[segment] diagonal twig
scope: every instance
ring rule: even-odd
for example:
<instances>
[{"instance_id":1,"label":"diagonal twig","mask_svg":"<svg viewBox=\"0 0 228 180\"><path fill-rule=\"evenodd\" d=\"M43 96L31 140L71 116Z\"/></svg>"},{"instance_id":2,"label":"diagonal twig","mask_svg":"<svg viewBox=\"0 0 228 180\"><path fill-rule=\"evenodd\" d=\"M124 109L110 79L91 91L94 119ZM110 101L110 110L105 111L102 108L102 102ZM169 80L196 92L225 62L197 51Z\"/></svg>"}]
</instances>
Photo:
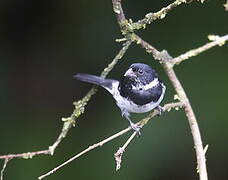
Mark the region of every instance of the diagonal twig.
<instances>
[{"instance_id":1,"label":"diagonal twig","mask_svg":"<svg viewBox=\"0 0 228 180\"><path fill-rule=\"evenodd\" d=\"M0 159L5 159L5 162L1 171L1 177L3 180L3 173L8 161L15 158L19 158L30 159L34 157L35 156L43 154L44 155L53 155L55 150L62 141L66 136L70 129L74 126L75 122L75 121L84 111L85 107L92 96L96 93L97 89L97 87L93 87L82 99L76 102L74 102L75 108L73 113L70 117L61 119L64 121L62 129L57 139L56 140L48 149L39 151L30 152L15 154L0 155ZM102 71L101 75L102 77L106 77L109 73L115 66L117 63L124 55L132 42L133 41L129 40L124 43L123 42L123 46L109 65Z\"/></svg>"},{"instance_id":2,"label":"diagonal twig","mask_svg":"<svg viewBox=\"0 0 228 180\"><path fill-rule=\"evenodd\" d=\"M153 13L149 13L144 16L146 17L142 19L137 21L138 22L132 23L132 25L133 29L138 30L146 27L147 24L151 24L154 21L159 19L163 19L167 14L170 11L176 7L184 3L186 3L186 0L175 0L175 1L167 6L162 8L162 9L157 12Z\"/></svg>"},{"instance_id":3,"label":"diagonal twig","mask_svg":"<svg viewBox=\"0 0 228 180\"><path fill-rule=\"evenodd\" d=\"M4 172L8 163L10 160L10 158L8 158L4 160L4 163L2 169L1 168L0 180L3 180Z\"/></svg>"},{"instance_id":4,"label":"diagonal twig","mask_svg":"<svg viewBox=\"0 0 228 180\"><path fill-rule=\"evenodd\" d=\"M116 171L117 171L121 168L122 156L125 151L125 150L130 143L136 135L136 134L139 132L135 131L134 132L128 139L122 147L119 147L119 148L115 154L114 155L116 163Z\"/></svg>"},{"instance_id":5,"label":"diagonal twig","mask_svg":"<svg viewBox=\"0 0 228 180\"><path fill-rule=\"evenodd\" d=\"M120 136L121 136L131 130L131 127L129 127L125 129L103 140L97 143L90 146L84 150L74 156L68 160L56 167L50 171L39 177L37 178L40 180L52 174L63 167L71 162L76 159L87 153L92 150L98 147L100 147L114 139ZM156 111L152 111L148 116L144 118L136 124L139 125L143 126L151 119L155 116L159 114L159 111L155 110ZM176 102L178 103L172 103L166 104L163 108L164 111L169 111L173 108L180 107L182 107L182 103L180 102Z\"/></svg>"},{"instance_id":6,"label":"diagonal twig","mask_svg":"<svg viewBox=\"0 0 228 180\"><path fill-rule=\"evenodd\" d=\"M225 44L228 39L228 34L220 37L218 36L209 36L209 38L212 37L212 42L207 43L204 45L195 49L193 49L189 51L185 52L187 53L181 54L181 55L177 57L172 59L172 63L173 65L178 64L179 64L185 60L186 60L203 52L210 49L211 48L217 46L221 46Z\"/></svg>"}]
</instances>

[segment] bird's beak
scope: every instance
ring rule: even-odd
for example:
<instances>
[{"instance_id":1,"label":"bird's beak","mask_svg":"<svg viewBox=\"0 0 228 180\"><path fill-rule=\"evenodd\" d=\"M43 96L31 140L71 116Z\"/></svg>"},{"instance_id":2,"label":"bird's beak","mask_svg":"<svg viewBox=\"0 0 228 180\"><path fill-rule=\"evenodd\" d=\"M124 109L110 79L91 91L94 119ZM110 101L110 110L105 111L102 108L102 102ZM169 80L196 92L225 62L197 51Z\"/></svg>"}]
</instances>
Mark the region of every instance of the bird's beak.
<instances>
[{"instance_id":1,"label":"bird's beak","mask_svg":"<svg viewBox=\"0 0 228 180\"><path fill-rule=\"evenodd\" d=\"M138 77L136 75L132 70L132 68L131 68L129 69L128 69L124 75L124 76L131 77L135 77L133 78Z\"/></svg>"}]
</instances>

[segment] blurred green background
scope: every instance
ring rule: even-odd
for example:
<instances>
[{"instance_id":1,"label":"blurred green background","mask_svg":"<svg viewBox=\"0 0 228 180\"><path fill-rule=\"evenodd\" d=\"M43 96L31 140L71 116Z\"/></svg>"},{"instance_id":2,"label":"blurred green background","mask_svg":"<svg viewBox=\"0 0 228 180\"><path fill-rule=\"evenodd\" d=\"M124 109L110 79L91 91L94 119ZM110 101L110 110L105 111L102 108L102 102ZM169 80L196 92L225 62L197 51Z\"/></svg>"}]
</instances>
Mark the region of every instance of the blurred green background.
<instances>
[{"instance_id":1,"label":"blurred green background","mask_svg":"<svg viewBox=\"0 0 228 180\"><path fill-rule=\"evenodd\" d=\"M60 132L62 127L61 117L70 116L73 110L72 102L81 98L90 89L91 85L74 80L73 75L79 72L99 74L121 48L121 44L116 43L115 38L122 38L112 9L111 0L92 1L86 0L68 0L62 1L40 0L0 0L0 71L1 75L0 92L0 112L1 116L0 135L0 154L18 153L45 149L52 144ZM118 148L124 144L130 134L125 135L101 147L74 161L56 173L46 178L51 180L70 179L83 179L158 180L188 180L197 179L195 154L191 135L187 119L182 111L171 111L153 119L142 131L142 136L133 140L124 155L121 169L115 173L115 163L113 155ZM183 84L192 104L200 126L204 145L209 144L209 148L207 152L207 160L209 179L228 180L228 136L227 125L228 86L227 82L228 50L227 44L222 47L216 47L189 60L176 67L177 74ZM46 172L87 147L111 135L128 126L128 122L122 119L120 112L111 96L101 88L86 107L86 113L79 118L76 125L57 149L54 156L39 156L29 160L16 159L9 162L5 172L5 180L31 180ZM207 0L205 4L195 2L183 5L170 12L165 19L157 21L138 33L143 38L160 50L165 49L174 57L190 49L195 48L207 42L207 34L214 34L223 35L228 33L228 13L224 11L223 5L225 1L217 1ZM134 62L144 62L151 65L157 70L167 87L166 96L162 104L173 101L174 92L161 66L138 46L132 45L122 60L108 76L118 79L130 64ZM146 13L156 11L173 1L141 1L123 1L123 6L127 17L136 20L143 18ZM132 116L135 122L147 114ZM4 161L0 161L1 168Z\"/></svg>"}]
</instances>

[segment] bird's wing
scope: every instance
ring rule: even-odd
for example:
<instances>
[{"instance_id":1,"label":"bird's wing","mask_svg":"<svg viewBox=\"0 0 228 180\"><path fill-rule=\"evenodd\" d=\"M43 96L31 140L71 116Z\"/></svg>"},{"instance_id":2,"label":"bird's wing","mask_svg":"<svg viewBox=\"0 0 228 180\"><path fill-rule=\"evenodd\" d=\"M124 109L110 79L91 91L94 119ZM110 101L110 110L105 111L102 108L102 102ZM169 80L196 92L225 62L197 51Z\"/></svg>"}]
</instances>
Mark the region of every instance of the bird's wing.
<instances>
[{"instance_id":1,"label":"bird's wing","mask_svg":"<svg viewBox=\"0 0 228 180\"><path fill-rule=\"evenodd\" d=\"M90 83L104 87L106 89L112 94L113 87L113 83L114 84L120 83L116 80L103 78L103 77L87 74L77 73L79 74L74 75L74 78L78 79L78 80Z\"/></svg>"},{"instance_id":2,"label":"bird's wing","mask_svg":"<svg viewBox=\"0 0 228 180\"><path fill-rule=\"evenodd\" d=\"M151 88L147 90L133 90L132 88L130 95L129 93L129 97L135 104L142 105L152 102L157 102L160 98L160 97L164 95L165 86L164 86L160 84L158 86Z\"/></svg>"}]
</instances>

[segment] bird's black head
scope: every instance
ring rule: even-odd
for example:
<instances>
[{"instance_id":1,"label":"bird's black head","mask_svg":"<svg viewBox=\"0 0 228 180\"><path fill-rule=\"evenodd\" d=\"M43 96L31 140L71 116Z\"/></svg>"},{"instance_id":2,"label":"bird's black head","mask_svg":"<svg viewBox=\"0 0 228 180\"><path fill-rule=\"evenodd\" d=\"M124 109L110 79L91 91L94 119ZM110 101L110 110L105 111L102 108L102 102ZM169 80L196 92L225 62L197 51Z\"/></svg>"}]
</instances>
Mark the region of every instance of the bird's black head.
<instances>
[{"instance_id":1,"label":"bird's black head","mask_svg":"<svg viewBox=\"0 0 228 180\"><path fill-rule=\"evenodd\" d=\"M149 83L155 79L153 78L157 78L157 74L154 69L149 66L149 65L141 63L135 63L133 64L132 64L126 72L125 71L124 77L126 77L136 81L140 81L141 83L145 84Z\"/></svg>"}]
</instances>

